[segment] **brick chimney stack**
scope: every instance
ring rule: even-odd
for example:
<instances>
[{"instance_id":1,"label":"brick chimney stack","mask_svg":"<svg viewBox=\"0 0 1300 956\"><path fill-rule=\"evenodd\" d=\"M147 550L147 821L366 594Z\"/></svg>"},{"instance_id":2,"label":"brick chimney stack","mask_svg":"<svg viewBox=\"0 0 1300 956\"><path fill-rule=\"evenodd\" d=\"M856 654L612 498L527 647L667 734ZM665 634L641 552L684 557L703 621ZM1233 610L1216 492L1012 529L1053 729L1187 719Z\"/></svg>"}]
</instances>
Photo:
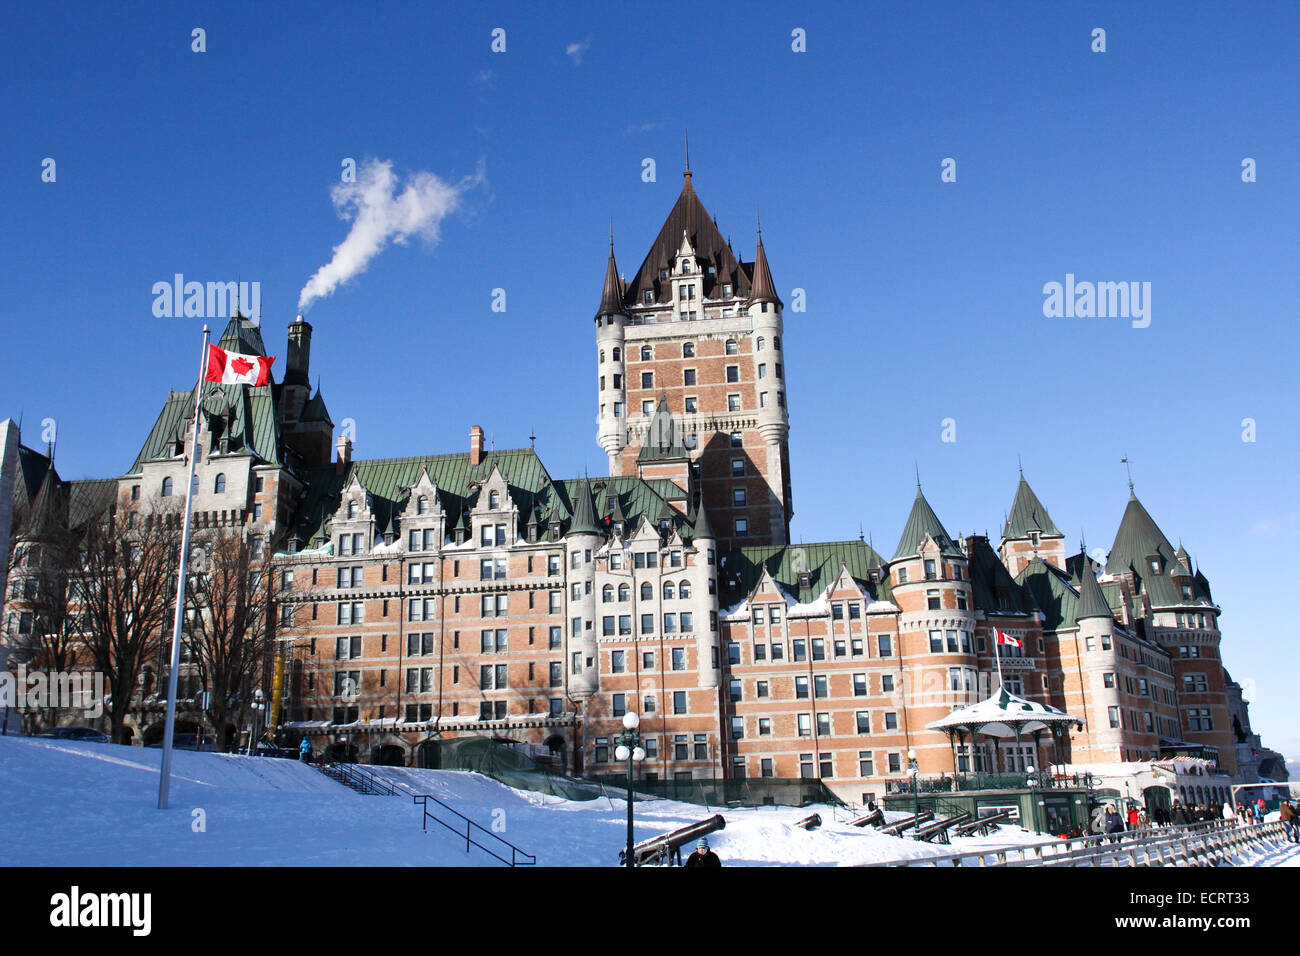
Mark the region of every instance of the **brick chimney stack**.
<instances>
[{"instance_id":1,"label":"brick chimney stack","mask_svg":"<svg viewBox=\"0 0 1300 956\"><path fill-rule=\"evenodd\" d=\"M470 466L478 466L483 460L484 446L484 432L481 426L475 425L471 429L470 436L471 440L470 459Z\"/></svg>"},{"instance_id":2,"label":"brick chimney stack","mask_svg":"<svg viewBox=\"0 0 1300 956\"><path fill-rule=\"evenodd\" d=\"M335 465L336 474L343 474L351 460L352 444L352 440L346 435L340 435L336 442L337 458Z\"/></svg>"}]
</instances>

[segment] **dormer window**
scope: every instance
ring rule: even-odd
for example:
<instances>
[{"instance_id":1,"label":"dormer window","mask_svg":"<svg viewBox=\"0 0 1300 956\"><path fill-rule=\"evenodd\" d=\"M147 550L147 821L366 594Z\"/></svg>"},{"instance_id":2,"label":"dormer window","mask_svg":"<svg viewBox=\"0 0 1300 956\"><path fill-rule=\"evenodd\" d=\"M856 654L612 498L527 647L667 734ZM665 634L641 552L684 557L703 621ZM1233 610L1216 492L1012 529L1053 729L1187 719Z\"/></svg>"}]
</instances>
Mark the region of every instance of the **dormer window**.
<instances>
[{"instance_id":1,"label":"dormer window","mask_svg":"<svg viewBox=\"0 0 1300 956\"><path fill-rule=\"evenodd\" d=\"M811 577L810 572L800 572L798 576L798 586L802 589L808 589L811 585Z\"/></svg>"},{"instance_id":2,"label":"dormer window","mask_svg":"<svg viewBox=\"0 0 1300 956\"><path fill-rule=\"evenodd\" d=\"M1150 560L1151 573L1155 574L1159 574L1161 569L1160 566L1160 562L1158 558L1152 557Z\"/></svg>"},{"instance_id":3,"label":"dormer window","mask_svg":"<svg viewBox=\"0 0 1300 956\"><path fill-rule=\"evenodd\" d=\"M690 259L682 259L681 272L684 274L688 274L692 272L692 264Z\"/></svg>"},{"instance_id":4,"label":"dormer window","mask_svg":"<svg viewBox=\"0 0 1300 956\"><path fill-rule=\"evenodd\" d=\"M428 500L427 496L420 496L417 502L417 514L423 515L428 513Z\"/></svg>"},{"instance_id":5,"label":"dormer window","mask_svg":"<svg viewBox=\"0 0 1300 956\"><path fill-rule=\"evenodd\" d=\"M348 502L347 513L347 517L350 519L356 518L357 514L358 506L356 501L354 500Z\"/></svg>"},{"instance_id":6,"label":"dormer window","mask_svg":"<svg viewBox=\"0 0 1300 956\"><path fill-rule=\"evenodd\" d=\"M723 297L732 297L732 285L728 283L723 285Z\"/></svg>"},{"instance_id":7,"label":"dormer window","mask_svg":"<svg viewBox=\"0 0 1300 956\"><path fill-rule=\"evenodd\" d=\"M1183 584L1181 588L1182 596L1184 599L1189 600L1192 598L1192 590L1190 585Z\"/></svg>"},{"instance_id":8,"label":"dormer window","mask_svg":"<svg viewBox=\"0 0 1300 956\"><path fill-rule=\"evenodd\" d=\"M560 531L560 526L558 522L552 522L550 526L550 533L553 538L558 538Z\"/></svg>"},{"instance_id":9,"label":"dormer window","mask_svg":"<svg viewBox=\"0 0 1300 956\"><path fill-rule=\"evenodd\" d=\"M660 280L667 280L669 277L669 270L665 268L660 270Z\"/></svg>"},{"instance_id":10,"label":"dormer window","mask_svg":"<svg viewBox=\"0 0 1300 956\"><path fill-rule=\"evenodd\" d=\"M492 491L489 496L489 509L495 510L500 508L500 493L496 491Z\"/></svg>"},{"instance_id":11,"label":"dormer window","mask_svg":"<svg viewBox=\"0 0 1300 956\"><path fill-rule=\"evenodd\" d=\"M653 304L654 299L653 296L653 292L650 290L645 290L643 296L643 304Z\"/></svg>"},{"instance_id":12,"label":"dormer window","mask_svg":"<svg viewBox=\"0 0 1300 956\"><path fill-rule=\"evenodd\" d=\"M538 531L536 524L529 524L527 527L527 539L530 543L534 543L537 541Z\"/></svg>"},{"instance_id":13,"label":"dormer window","mask_svg":"<svg viewBox=\"0 0 1300 956\"><path fill-rule=\"evenodd\" d=\"M466 532L464 528L457 528L455 532L455 542L459 545L464 543L466 535Z\"/></svg>"},{"instance_id":14,"label":"dormer window","mask_svg":"<svg viewBox=\"0 0 1300 956\"><path fill-rule=\"evenodd\" d=\"M1039 532L1035 531L1028 532L1028 537L1032 547L1037 548L1039 545Z\"/></svg>"}]
</instances>

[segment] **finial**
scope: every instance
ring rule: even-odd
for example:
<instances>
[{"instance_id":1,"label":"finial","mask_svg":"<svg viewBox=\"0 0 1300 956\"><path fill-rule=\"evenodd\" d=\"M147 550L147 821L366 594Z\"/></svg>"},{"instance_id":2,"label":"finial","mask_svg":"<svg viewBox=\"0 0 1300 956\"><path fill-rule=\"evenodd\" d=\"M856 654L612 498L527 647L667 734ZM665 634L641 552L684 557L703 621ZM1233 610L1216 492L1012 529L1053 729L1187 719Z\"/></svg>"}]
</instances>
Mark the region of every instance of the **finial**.
<instances>
[{"instance_id":1,"label":"finial","mask_svg":"<svg viewBox=\"0 0 1300 956\"><path fill-rule=\"evenodd\" d=\"M1020 477L1023 481L1023 465L1022 460L1020 455L1018 453L1018 462Z\"/></svg>"},{"instance_id":2,"label":"finial","mask_svg":"<svg viewBox=\"0 0 1300 956\"><path fill-rule=\"evenodd\" d=\"M759 208L756 203L756 213L757 233L761 241L761 216Z\"/></svg>"},{"instance_id":3,"label":"finial","mask_svg":"<svg viewBox=\"0 0 1300 956\"><path fill-rule=\"evenodd\" d=\"M864 531L863 526L860 522L859 529L859 541L863 543L865 539L864 536Z\"/></svg>"},{"instance_id":4,"label":"finial","mask_svg":"<svg viewBox=\"0 0 1300 956\"><path fill-rule=\"evenodd\" d=\"M530 442L530 448L535 449L535 443L536 439L535 430L530 428L530 434L529 438Z\"/></svg>"},{"instance_id":5,"label":"finial","mask_svg":"<svg viewBox=\"0 0 1300 956\"><path fill-rule=\"evenodd\" d=\"M689 157L689 131L685 129L685 177L688 181L691 177L691 173Z\"/></svg>"},{"instance_id":6,"label":"finial","mask_svg":"<svg viewBox=\"0 0 1300 956\"><path fill-rule=\"evenodd\" d=\"M922 493L921 492L921 481L919 475L919 465L914 459L914 467L916 471L916 481L918 494Z\"/></svg>"},{"instance_id":7,"label":"finial","mask_svg":"<svg viewBox=\"0 0 1300 956\"><path fill-rule=\"evenodd\" d=\"M1128 478L1128 486L1131 494L1133 493L1134 487L1128 458L1126 454L1120 461L1125 464Z\"/></svg>"},{"instance_id":8,"label":"finial","mask_svg":"<svg viewBox=\"0 0 1300 956\"><path fill-rule=\"evenodd\" d=\"M610 243L610 251L611 257L613 254L613 219L611 216L610 225L610 235L609 239Z\"/></svg>"},{"instance_id":9,"label":"finial","mask_svg":"<svg viewBox=\"0 0 1300 956\"><path fill-rule=\"evenodd\" d=\"M1081 552L1085 555L1087 554L1086 543L1086 536L1082 527L1081 528L1080 536L1081 542Z\"/></svg>"}]
</instances>

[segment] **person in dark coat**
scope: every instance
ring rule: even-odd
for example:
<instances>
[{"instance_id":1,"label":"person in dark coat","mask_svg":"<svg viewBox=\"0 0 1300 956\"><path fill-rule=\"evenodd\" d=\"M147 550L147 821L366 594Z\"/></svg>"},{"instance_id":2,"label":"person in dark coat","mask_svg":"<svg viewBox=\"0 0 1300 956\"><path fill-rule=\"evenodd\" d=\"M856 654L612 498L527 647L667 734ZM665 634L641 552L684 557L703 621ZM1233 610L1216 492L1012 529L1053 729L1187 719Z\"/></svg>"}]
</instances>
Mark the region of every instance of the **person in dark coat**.
<instances>
[{"instance_id":1,"label":"person in dark coat","mask_svg":"<svg viewBox=\"0 0 1300 956\"><path fill-rule=\"evenodd\" d=\"M1118 843L1124 828L1124 819L1112 805L1107 804L1104 813L1104 831L1109 837L1111 843Z\"/></svg>"},{"instance_id":2,"label":"person in dark coat","mask_svg":"<svg viewBox=\"0 0 1300 956\"><path fill-rule=\"evenodd\" d=\"M683 866L684 868L701 867L721 867L720 859L710 848L707 838L700 838L696 845L696 850L687 859Z\"/></svg>"},{"instance_id":3,"label":"person in dark coat","mask_svg":"<svg viewBox=\"0 0 1300 956\"><path fill-rule=\"evenodd\" d=\"M1300 843L1300 831L1297 827L1297 814L1295 809L1288 800L1281 800L1279 811L1280 818L1288 839L1294 843Z\"/></svg>"},{"instance_id":4,"label":"person in dark coat","mask_svg":"<svg viewBox=\"0 0 1300 956\"><path fill-rule=\"evenodd\" d=\"M1172 820L1173 824L1178 826L1190 824L1193 819L1187 808L1179 801L1175 801L1172 816Z\"/></svg>"}]
</instances>

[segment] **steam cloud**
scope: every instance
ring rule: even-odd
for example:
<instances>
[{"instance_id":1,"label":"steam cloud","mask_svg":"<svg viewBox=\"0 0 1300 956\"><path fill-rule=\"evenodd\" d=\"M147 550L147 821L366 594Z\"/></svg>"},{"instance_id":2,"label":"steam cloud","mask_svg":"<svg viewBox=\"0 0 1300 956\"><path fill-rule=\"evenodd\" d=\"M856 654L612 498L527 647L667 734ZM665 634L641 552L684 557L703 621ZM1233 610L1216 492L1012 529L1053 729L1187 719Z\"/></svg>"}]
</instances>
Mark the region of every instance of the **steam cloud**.
<instances>
[{"instance_id":1,"label":"steam cloud","mask_svg":"<svg viewBox=\"0 0 1300 956\"><path fill-rule=\"evenodd\" d=\"M353 223L348 235L333 250L333 258L309 279L300 294L298 312L305 313L312 303L333 293L338 286L364 272L373 258L391 241L403 246L413 234L432 246L439 242L439 223L458 208L462 194L483 179L483 169L455 184L446 183L433 173L420 171L410 175L400 193L398 177L393 173L391 160L368 159L359 168L356 181L335 184L330 195L340 218Z\"/></svg>"}]
</instances>

